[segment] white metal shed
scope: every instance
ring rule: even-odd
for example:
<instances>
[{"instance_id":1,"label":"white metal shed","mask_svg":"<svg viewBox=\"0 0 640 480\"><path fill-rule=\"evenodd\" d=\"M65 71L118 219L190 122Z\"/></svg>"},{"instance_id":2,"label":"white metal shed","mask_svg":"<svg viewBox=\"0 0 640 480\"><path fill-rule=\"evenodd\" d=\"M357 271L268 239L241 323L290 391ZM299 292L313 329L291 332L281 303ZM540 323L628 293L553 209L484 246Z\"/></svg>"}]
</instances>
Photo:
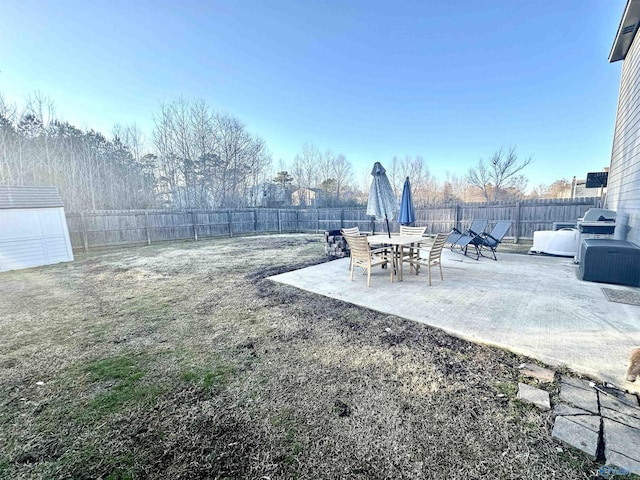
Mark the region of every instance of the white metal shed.
<instances>
[{"instance_id":1,"label":"white metal shed","mask_svg":"<svg viewBox=\"0 0 640 480\"><path fill-rule=\"evenodd\" d=\"M0 186L0 271L13 270L70 261L74 261L62 199L56 187L44 186Z\"/></svg>"}]
</instances>

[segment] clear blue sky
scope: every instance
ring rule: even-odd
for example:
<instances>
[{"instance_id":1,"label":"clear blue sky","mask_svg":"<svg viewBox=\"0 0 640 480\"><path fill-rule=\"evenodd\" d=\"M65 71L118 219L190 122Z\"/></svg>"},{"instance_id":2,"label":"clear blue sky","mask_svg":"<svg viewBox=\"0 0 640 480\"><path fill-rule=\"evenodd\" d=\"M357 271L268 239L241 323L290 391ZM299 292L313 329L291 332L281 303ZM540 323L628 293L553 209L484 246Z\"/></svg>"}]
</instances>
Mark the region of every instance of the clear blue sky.
<instances>
[{"instance_id":1,"label":"clear blue sky","mask_svg":"<svg viewBox=\"0 0 640 480\"><path fill-rule=\"evenodd\" d=\"M607 60L626 0L588 0L418 1L414 2L346 1L85 1L3 0L0 18L0 91L8 100L19 102L36 89L55 100L59 115L74 124L110 133L113 124L136 121L150 134L153 116L162 100L170 101L180 95L205 99L213 108L231 113L266 140L275 158L290 161L305 141L347 156L358 173L368 170L375 160L387 165L394 155L423 155L433 173L443 179L445 170L462 174L481 157L486 157L502 146L515 145L521 156L534 156L534 163L525 171L532 186L564 177L584 176L609 164L621 63L609 64Z\"/></svg>"}]
</instances>

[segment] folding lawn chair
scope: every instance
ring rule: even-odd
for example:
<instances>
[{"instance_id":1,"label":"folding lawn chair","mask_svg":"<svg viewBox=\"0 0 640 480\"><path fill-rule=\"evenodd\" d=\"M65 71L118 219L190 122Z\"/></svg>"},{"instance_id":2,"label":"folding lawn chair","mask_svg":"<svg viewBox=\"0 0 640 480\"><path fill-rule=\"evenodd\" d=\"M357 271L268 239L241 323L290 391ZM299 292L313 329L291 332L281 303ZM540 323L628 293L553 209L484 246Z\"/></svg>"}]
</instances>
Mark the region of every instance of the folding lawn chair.
<instances>
[{"instance_id":1,"label":"folding lawn chair","mask_svg":"<svg viewBox=\"0 0 640 480\"><path fill-rule=\"evenodd\" d=\"M512 223L510 220L504 220L502 221L498 221L490 233L486 233L479 235L481 238L481 242L476 247L480 255L485 256L482 252L485 249L489 249L493 255L493 259L497 260L495 253L502 240L510 228Z\"/></svg>"},{"instance_id":2,"label":"folding lawn chair","mask_svg":"<svg viewBox=\"0 0 640 480\"><path fill-rule=\"evenodd\" d=\"M456 246L460 248L461 253L464 251L466 255L466 248L471 240L484 232L488 222L486 219L474 219L467 230L463 232L454 227L446 242L451 244L451 250L453 251Z\"/></svg>"}]
</instances>

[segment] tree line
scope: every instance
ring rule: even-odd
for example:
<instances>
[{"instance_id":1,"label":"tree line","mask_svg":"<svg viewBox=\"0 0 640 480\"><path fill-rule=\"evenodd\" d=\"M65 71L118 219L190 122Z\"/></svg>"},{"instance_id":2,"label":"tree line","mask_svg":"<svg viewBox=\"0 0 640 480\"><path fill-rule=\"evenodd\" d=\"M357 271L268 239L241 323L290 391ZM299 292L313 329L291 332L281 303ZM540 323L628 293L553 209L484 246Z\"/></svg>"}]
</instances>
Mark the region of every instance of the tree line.
<instances>
[{"instance_id":1,"label":"tree line","mask_svg":"<svg viewBox=\"0 0 640 480\"><path fill-rule=\"evenodd\" d=\"M127 126L116 125L109 136L91 129L81 129L57 118L53 101L37 93L30 96L21 110L0 98L0 184L19 185L54 185L58 187L68 210L158 208L202 209L207 208L238 208L252 205L251 191L258 185L278 185L289 197L292 191L300 189L298 201L301 206L313 205L311 195L322 194L324 206L353 206L366 204L371 178L368 172L355 172L351 163L344 155L306 142L290 162L280 159L276 168L265 140L248 130L240 120L229 114L215 111L203 101L180 98L161 105L154 116L152 134L147 137L135 123ZM521 172L532 162L531 158L520 160L515 148L497 150L488 160L481 159L463 175L447 173L444 180L433 177L423 156L397 156L383 163L396 194L400 197L405 178L410 177L414 200L418 205L439 202L505 200L530 196L565 196L569 182L563 179L549 186L540 185L527 195L527 179Z\"/></svg>"},{"instance_id":2,"label":"tree line","mask_svg":"<svg viewBox=\"0 0 640 480\"><path fill-rule=\"evenodd\" d=\"M265 141L249 132L238 119L230 115L213 111L202 101L180 99L162 105L155 119L150 143L135 124L124 127L116 124L110 138L93 130L83 130L56 118L53 102L39 94L30 96L22 112L0 99L0 183L18 185L54 185L58 187L68 208L72 210L91 209L118 209L162 207L187 208L243 207L246 188L268 177L271 160Z\"/></svg>"},{"instance_id":3,"label":"tree line","mask_svg":"<svg viewBox=\"0 0 640 480\"><path fill-rule=\"evenodd\" d=\"M148 157L135 158L131 148L118 137L109 139L99 132L92 130L82 130L68 123L56 119L52 104L48 99L36 94L30 98L24 111L20 112L0 99L0 184L17 185L54 185L58 187L67 206L73 209L129 208L133 206L150 206L153 202L154 176L152 163Z\"/></svg>"}]
</instances>

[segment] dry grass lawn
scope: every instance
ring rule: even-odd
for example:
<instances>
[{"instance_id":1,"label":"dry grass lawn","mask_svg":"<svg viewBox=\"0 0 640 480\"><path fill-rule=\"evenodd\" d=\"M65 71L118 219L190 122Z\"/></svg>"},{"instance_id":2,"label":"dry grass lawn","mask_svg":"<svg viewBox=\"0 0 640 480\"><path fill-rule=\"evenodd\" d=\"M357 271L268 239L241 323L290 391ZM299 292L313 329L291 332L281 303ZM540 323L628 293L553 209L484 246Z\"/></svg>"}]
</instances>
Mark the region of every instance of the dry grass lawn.
<instances>
[{"instance_id":1,"label":"dry grass lawn","mask_svg":"<svg viewBox=\"0 0 640 480\"><path fill-rule=\"evenodd\" d=\"M429 327L274 283L264 277L324 260L321 235L277 235L158 245L81 255L71 264L0 274L0 479L254 478L258 479L313 478L393 479L408 478L593 479L598 466L581 454L559 446L550 439L551 416L514 399L519 378L517 367L525 359L503 351L462 341ZM546 387L556 396L557 384Z\"/></svg>"}]
</instances>

